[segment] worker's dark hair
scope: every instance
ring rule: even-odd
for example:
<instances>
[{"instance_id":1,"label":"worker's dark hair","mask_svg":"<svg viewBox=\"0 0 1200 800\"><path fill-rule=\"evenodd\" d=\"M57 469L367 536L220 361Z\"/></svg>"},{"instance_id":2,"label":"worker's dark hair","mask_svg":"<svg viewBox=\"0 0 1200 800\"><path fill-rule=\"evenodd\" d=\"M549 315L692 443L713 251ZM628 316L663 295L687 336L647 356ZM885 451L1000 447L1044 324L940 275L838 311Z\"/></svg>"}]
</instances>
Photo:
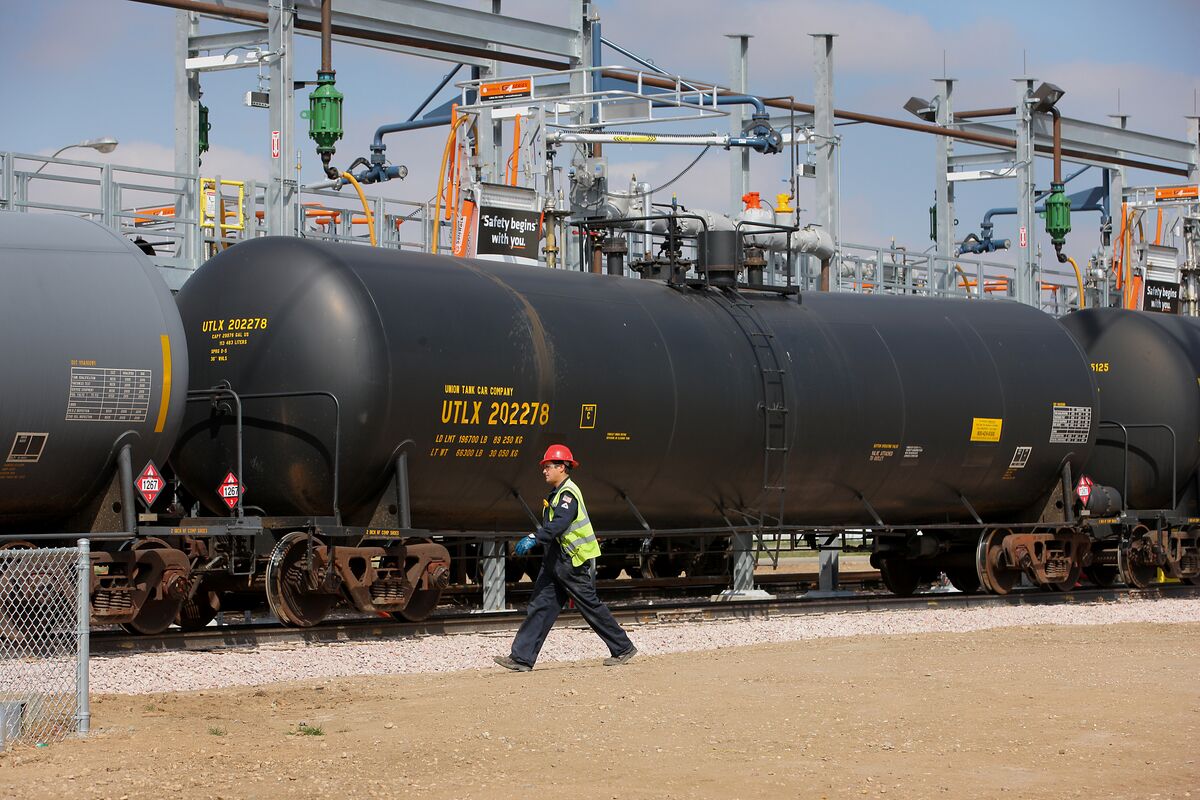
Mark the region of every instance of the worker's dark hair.
<instances>
[{"instance_id":1,"label":"worker's dark hair","mask_svg":"<svg viewBox=\"0 0 1200 800\"><path fill-rule=\"evenodd\" d=\"M571 466L570 462L562 461L556 461L552 462L559 465L563 467L568 476L571 472Z\"/></svg>"}]
</instances>

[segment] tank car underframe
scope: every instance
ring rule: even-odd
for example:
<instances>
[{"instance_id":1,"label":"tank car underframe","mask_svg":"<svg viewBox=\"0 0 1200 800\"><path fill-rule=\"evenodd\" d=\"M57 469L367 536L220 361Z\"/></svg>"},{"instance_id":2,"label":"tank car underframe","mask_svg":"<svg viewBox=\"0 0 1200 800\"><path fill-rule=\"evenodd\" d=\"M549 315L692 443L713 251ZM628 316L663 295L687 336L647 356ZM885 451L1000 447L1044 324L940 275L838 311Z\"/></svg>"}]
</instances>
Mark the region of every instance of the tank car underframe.
<instances>
[{"instance_id":1,"label":"tank car underframe","mask_svg":"<svg viewBox=\"0 0 1200 800\"><path fill-rule=\"evenodd\" d=\"M1159 572L1165 578L1200 585L1200 518L1175 516L1165 511L1139 511L1127 510L1117 516L1089 520L1087 530L1092 539L1092 556L1086 574L1093 582L1103 586L1109 585L1119 578L1131 587L1144 588L1159 581Z\"/></svg>"}]
</instances>

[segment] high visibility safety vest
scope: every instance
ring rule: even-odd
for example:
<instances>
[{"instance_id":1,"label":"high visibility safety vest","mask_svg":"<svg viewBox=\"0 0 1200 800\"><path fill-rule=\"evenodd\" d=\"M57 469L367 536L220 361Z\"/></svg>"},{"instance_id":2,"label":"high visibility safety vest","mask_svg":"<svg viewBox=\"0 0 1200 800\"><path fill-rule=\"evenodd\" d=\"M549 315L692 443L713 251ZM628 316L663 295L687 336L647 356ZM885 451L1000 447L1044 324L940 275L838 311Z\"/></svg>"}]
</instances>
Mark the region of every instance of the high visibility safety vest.
<instances>
[{"instance_id":1,"label":"high visibility safety vest","mask_svg":"<svg viewBox=\"0 0 1200 800\"><path fill-rule=\"evenodd\" d=\"M590 521L582 493L577 486L568 478L555 490L547 511L548 521L553 519L559 507L559 500L563 492L569 489L578 504L576 519L567 529L560 539L563 552L571 557L573 566L577 567L589 560L600 556L601 552L596 535Z\"/></svg>"}]
</instances>

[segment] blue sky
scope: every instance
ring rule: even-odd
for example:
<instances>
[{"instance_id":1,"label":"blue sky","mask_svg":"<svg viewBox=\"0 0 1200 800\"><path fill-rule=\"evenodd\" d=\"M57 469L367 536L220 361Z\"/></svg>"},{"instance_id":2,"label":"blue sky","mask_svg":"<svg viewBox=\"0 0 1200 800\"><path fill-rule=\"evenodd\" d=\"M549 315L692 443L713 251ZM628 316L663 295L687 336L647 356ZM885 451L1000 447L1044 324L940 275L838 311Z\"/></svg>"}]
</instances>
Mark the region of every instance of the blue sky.
<instances>
[{"instance_id":1,"label":"blue sky","mask_svg":"<svg viewBox=\"0 0 1200 800\"><path fill-rule=\"evenodd\" d=\"M944 66L957 79L956 109L1011 105L1023 62L1031 76L1059 84L1068 92L1059 106L1065 115L1103 123L1120 105L1137 130L1183 139L1200 83L1200 4L1194 0L1150 0L1141 3L939 2L935 0L817 3L798 0L659 0L609 0L599 3L606 37L688 77L726 82L728 65L726 33L754 33L750 54L751 90L762 95L795 95L800 101L812 101L811 33L837 32L834 57L837 107L904 118L901 106L910 95L931 96ZM0 128L0 150L47 153L74 141L111 133L122 142L109 161L170 169L172 164L173 11L122 0L45 0L7 4L0 34L0 103L8 113ZM934 143L928 136L860 125L838 128L842 136L843 238L882 244L892 239L920 251L929 245L927 209L932 199ZM447 67L447 63L334 44L338 86L346 95L347 137L339 145L338 161L365 153L375 126L407 117ZM254 69L205 75L205 101L211 110L213 148L204 170L265 177L270 145L266 111L242 107L240 98L257 84ZM389 157L410 168L410 178L380 190L388 196L416 200L432 196L444 130L433 130L389 139ZM623 187L631 171L654 184L677 173L697 151L626 146L609 148L610 174ZM675 188L684 203L729 209L727 154L713 150ZM995 181L961 188L959 195L959 236L974 228L986 208L1014 204L1015 184ZM767 196L784 189L785 157L754 157L754 187ZM563 24L565 4L551 0L507 0L504 8L515 15ZM1085 253L1096 245L1096 214L1077 216L1071 247ZM316 40L300 36L296 79L311 78L320 60ZM313 148L305 139L304 181L320 178ZM1171 178L1135 173L1133 183L1174 182ZM999 220L997 236L1015 236L1010 218ZM800 207L811 207L811 184L800 189ZM1049 177L1049 162L1038 162L1039 185ZM698 130L724 129L724 124L702 123ZM607 52L606 62L624 62L623 57ZM207 20L203 32L223 30Z\"/></svg>"}]
</instances>

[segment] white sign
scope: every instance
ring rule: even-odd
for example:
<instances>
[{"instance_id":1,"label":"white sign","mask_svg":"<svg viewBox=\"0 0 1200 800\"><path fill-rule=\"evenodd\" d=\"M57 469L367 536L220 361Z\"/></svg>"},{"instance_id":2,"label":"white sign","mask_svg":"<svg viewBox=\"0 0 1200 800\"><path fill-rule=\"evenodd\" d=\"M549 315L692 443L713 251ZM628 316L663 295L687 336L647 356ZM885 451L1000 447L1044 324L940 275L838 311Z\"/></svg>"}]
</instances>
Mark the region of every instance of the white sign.
<instances>
[{"instance_id":1,"label":"white sign","mask_svg":"<svg viewBox=\"0 0 1200 800\"><path fill-rule=\"evenodd\" d=\"M1023 226L1019 228L1019 246L1023 248L1027 247L1028 243L1028 236L1026 227Z\"/></svg>"},{"instance_id":2,"label":"white sign","mask_svg":"<svg viewBox=\"0 0 1200 800\"><path fill-rule=\"evenodd\" d=\"M273 159L279 159L281 152L281 131L271 131L271 154Z\"/></svg>"}]
</instances>

